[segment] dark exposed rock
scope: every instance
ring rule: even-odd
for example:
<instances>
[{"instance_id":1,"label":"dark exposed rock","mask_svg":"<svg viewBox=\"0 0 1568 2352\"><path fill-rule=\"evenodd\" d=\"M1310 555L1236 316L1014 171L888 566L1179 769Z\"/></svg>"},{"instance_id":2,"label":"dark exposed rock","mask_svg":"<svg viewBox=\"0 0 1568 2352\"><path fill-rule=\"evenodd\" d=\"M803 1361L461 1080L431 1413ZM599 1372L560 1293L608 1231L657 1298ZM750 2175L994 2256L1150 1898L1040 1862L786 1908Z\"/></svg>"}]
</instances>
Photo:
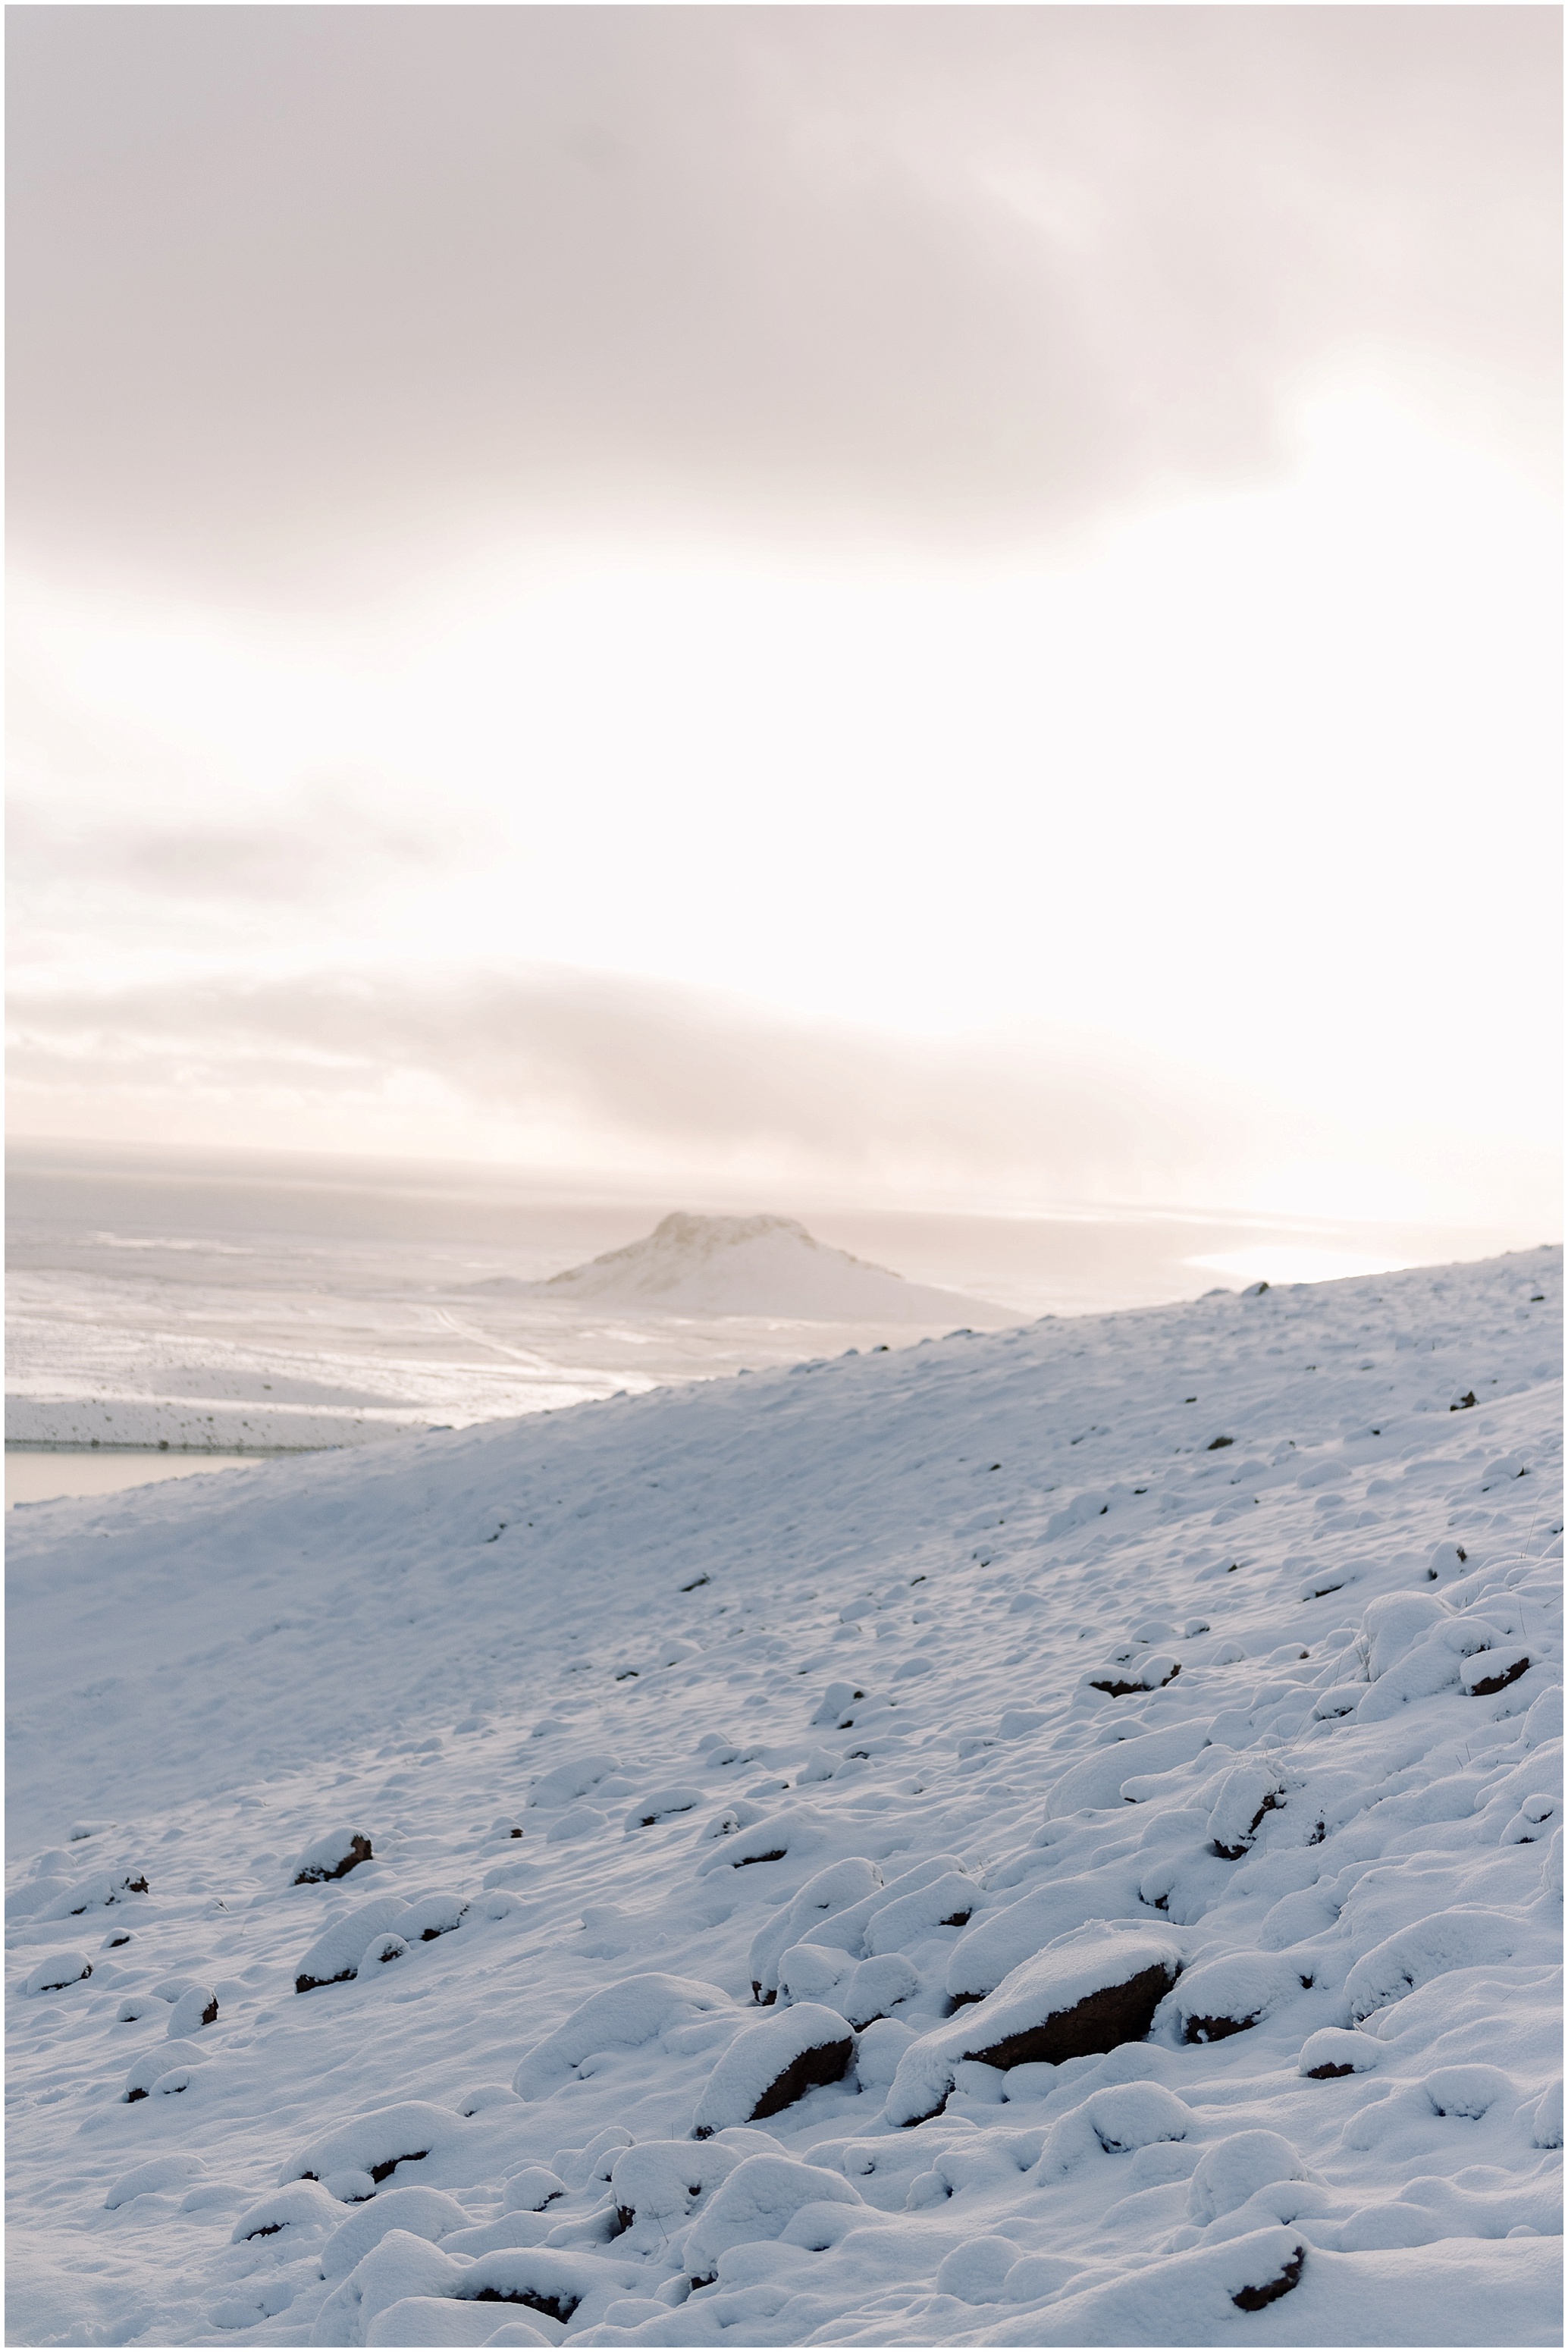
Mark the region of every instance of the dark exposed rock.
<instances>
[{"instance_id":1,"label":"dark exposed rock","mask_svg":"<svg viewBox=\"0 0 1568 2352\"><path fill-rule=\"evenodd\" d=\"M309 1861L298 1873L292 1883L297 1885L321 1883L342 1879L360 1864L374 1858L371 1840L355 1832L339 1859L334 1864L324 1861Z\"/></svg>"},{"instance_id":2,"label":"dark exposed rock","mask_svg":"<svg viewBox=\"0 0 1568 2352\"><path fill-rule=\"evenodd\" d=\"M704 2141L724 2127L763 2120L795 2105L816 2087L838 2082L850 2070L856 2037L840 2011L806 2000L778 2009L736 2036L718 2061L696 2105L691 2138Z\"/></svg>"},{"instance_id":3,"label":"dark exposed rock","mask_svg":"<svg viewBox=\"0 0 1568 2352\"><path fill-rule=\"evenodd\" d=\"M1250 1849L1251 1834L1258 1827L1268 1811L1276 1809L1276 1801L1270 1799L1260 1810L1250 1824L1247 1840L1232 1844L1222 1843L1217 1838L1211 1842L1211 1850L1216 1857L1228 1861L1240 1860Z\"/></svg>"},{"instance_id":4,"label":"dark exposed rock","mask_svg":"<svg viewBox=\"0 0 1568 2352\"><path fill-rule=\"evenodd\" d=\"M509 2304L534 2309L564 2327L576 2309L581 2297L565 2293L553 2295L522 2292L504 2292L492 2288L481 2288L473 2294L462 2299L490 2304Z\"/></svg>"},{"instance_id":5,"label":"dark exposed rock","mask_svg":"<svg viewBox=\"0 0 1568 2352\"><path fill-rule=\"evenodd\" d=\"M1519 1654L1503 1669L1495 1674L1470 1681L1468 1686L1471 1696L1490 1696L1501 1691L1521 1676L1529 1668L1531 1662L1528 1654Z\"/></svg>"},{"instance_id":6,"label":"dark exposed rock","mask_svg":"<svg viewBox=\"0 0 1568 2352\"><path fill-rule=\"evenodd\" d=\"M1258 2284L1246 2286L1232 2296L1232 2302L1240 2309L1247 2313L1261 2310L1291 2291L1299 2284L1304 2264L1305 2248L1298 2244L1292 2255L1274 2277Z\"/></svg>"},{"instance_id":7,"label":"dark exposed rock","mask_svg":"<svg viewBox=\"0 0 1568 2352\"><path fill-rule=\"evenodd\" d=\"M1339 2078L1354 2074L1357 2070L1352 2064L1327 2063L1306 2070L1306 2079L1321 2080Z\"/></svg>"},{"instance_id":8,"label":"dark exposed rock","mask_svg":"<svg viewBox=\"0 0 1568 2352\"><path fill-rule=\"evenodd\" d=\"M847 2034L841 2040L816 2045L801 2053L763 2092L747 2120L759 2121L782 2111L804 2097L810 2089L841 2080L849 2069L855 2048L853 2034Z\"/></svg>"},{"instance_id":9,"label":"dark exposed rock","mask_svg":"<svg viewBox=\"0 0 1568 2352\"><path fill-rule=\"evenodd\" d=\"M1184 2039L1187 2043L1209 2043L1250 2029L1258 2022L1260 2011L1251 2015L1237 2017L1226 2015L1209 2016L1190 2016L1186 2021Z\"/></svg>"},{"instance_id":10,"label":"dark exposed rock","mask_svg":"<svg viewBox=\"0 0 1568 2352\"><path fill-rule=\"evenodd\" d=\"M305 1973L298 1974L293 1984L296 1995L331 1984L353 1980L356 1975L356 1966L350 1966L329 1977L318 1977Z\"/></svg>"},{"instance_id":11,"label":"dark exposed rock","mask_svg":"<svg viewBox=\"0 0 1568 2352\"><path fill-rule=\"evenodd\" d=\"M1147 2035L1156 2008L1175 1981L1176 1969L1163 1962L1142 1970L1121 1983L1100 1989L1070 2008L969 2054L980 2062L1000 2068L1036 2063L1064 2063L1068 2058L1105 2053L1126 2042L1142 2040Z\"/></svg>"},{"instance_id":12,"label":"dark exposed rock","mask_svg":"<svg viewBox=\"0 0 1568 2352\"><path fill-rule=\"evenodd\" d=\"M1163 1688L1181 1673L1180 1663L1171 1664L1170 1671L1157 1681L1116 1679L1110 1677L1091 1678L1089 1686L1113 1697L1147 1694L1152 1690Z\"/></svg>"}]
</instances>

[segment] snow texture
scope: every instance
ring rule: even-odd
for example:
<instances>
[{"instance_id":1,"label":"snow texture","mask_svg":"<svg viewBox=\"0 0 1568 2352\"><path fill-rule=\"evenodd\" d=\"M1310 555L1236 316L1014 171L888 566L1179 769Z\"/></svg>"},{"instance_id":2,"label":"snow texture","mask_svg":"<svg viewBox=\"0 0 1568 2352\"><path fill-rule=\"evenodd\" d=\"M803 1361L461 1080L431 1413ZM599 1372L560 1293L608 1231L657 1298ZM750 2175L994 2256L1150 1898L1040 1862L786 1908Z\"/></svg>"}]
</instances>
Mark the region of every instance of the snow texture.
<instances>
[{"instance_id":1,"label":"snow texture","mask_svg":"<svg viewBox=\"0 0 1568 2352\"><path fill-rule=\"evenodd\" d=\"M617 1401L16 1515L11 1550L8 2332L25 2344L1537 2344L1560 2341L1562 1750L1557 1252L941 1340Z\"/></svg>"}]
</instances>

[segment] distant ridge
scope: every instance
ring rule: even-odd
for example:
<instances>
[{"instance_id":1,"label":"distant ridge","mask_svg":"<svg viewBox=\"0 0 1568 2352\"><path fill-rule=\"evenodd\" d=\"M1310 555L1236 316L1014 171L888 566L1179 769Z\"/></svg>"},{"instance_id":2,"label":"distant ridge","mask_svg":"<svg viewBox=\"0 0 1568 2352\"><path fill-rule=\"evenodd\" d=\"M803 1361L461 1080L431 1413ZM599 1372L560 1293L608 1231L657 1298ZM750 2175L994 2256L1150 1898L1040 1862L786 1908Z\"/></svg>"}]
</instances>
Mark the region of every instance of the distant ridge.
<instances>
[{"instance_id":1,"label":"distant ridge","mask_svg":"<svg viewBox=\"0 0 1568 2352\"><path fill-rule=\"evenodd\" d=\"M650 1234L542 1282L496 1281L482 1286L566 1302L593 1302L658 1314L781 1318L837 1322L932 1323L975 1319L989 1325L1015 1319L995 1303L916 1283L817 1241L798 1221L780 1215L709 1216L676 1212L664 1218Z\"/></svg>"}]
</instances>

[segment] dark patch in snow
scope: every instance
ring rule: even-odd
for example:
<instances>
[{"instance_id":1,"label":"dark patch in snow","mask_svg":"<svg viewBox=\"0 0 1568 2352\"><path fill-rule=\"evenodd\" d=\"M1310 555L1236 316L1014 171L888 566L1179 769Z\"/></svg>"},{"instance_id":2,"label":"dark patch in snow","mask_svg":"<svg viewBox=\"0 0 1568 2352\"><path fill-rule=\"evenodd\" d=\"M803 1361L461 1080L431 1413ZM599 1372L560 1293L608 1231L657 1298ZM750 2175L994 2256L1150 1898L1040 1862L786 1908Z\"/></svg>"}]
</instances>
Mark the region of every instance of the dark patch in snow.
<instances>
[{"instance_id":1,"label":"dark patch in snow","mask_svg":"<svg viewBox=\"0 0 1568 2352\"><path fill-rule=\"evenodd\" d=\"M1279 2273L1266 2282L1242 2288L1232 2296L1233 2303L1240 2309L1247 2312L1261 2310L1291 2291L1299 2283L1304 2263L1305 2248L1299 2244L1292 2256Z\"/></svg>"},{"instance_id":2,"label":"dark patch in snow","mask_svg":"<svg viewBox=\"0 0 1568 2352\"><path fill-rule=\"evenodd\" d=\"M1161 1962L1140 1971L1119 1985L1103 1987L1068 2009L1044 2019L1040 2023L972 2053L978 2062L1003 2069L1027 2063L1063 2064L1068 2058L1102 2053L1129 2042L1142 2041L1147 2035L1156 2007L1175 1982L1176 1969Z\"/></svg>"}]
</instances>

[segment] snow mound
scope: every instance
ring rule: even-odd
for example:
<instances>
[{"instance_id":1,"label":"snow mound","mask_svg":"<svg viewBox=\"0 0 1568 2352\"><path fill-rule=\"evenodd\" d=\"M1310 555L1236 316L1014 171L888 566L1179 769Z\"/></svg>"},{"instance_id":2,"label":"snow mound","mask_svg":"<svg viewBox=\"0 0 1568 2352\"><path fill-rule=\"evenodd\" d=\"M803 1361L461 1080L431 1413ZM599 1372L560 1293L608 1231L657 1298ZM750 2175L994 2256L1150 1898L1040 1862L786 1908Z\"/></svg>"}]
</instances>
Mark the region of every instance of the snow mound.
<instances>
[{"instance_id":1,"label":"snow mound","mask_svg":"<svg viewBox=\"0 0 1568 2352\"><path fill-rule=\"evenodd\" d=\"M716 2011L721 2014L735 2007L730 1997L714 1986L653 1971L622 1980L592 1996L518 2063L512 2087L523 2099L542 2099L595 2053L608 2049L632 2049L648 2043L677 2024Z\"/></svg>"},{"instance_id":2,"label":"snow mound","mask_svg":"<svg viewBox=\"0 0 1568 2352\"><path fill-rule=\"evenodd\" d=\"M684 2256L689 2275L698 2280L716 2276L722 2255L732 2247L775 2240L804 2208L820 2203L856 2207L863 2201L843 2174L784 2155L759 2154L749 2158L729 2174L686 2239Z\"/></svg>"},{"instance_id":3,"label":"snow mound","mask_svg":"<svg viewBox=\"0 0 1568 2352\"><path fill-rule=\"evenodd\" d=\"M544 1298L600 1304L635 1312L698 1316L773 1317L836 1322L938 1323L973 1317L991 1325L1008 1320L1005 1311L989 1302L907 1281L901 1276L818 1242L798 1221L773 1213L744 1217L699 1215L678 1212L665 1217L649 1235L540 1283L514 1286Z\"/></svg>"}]
</instances>

